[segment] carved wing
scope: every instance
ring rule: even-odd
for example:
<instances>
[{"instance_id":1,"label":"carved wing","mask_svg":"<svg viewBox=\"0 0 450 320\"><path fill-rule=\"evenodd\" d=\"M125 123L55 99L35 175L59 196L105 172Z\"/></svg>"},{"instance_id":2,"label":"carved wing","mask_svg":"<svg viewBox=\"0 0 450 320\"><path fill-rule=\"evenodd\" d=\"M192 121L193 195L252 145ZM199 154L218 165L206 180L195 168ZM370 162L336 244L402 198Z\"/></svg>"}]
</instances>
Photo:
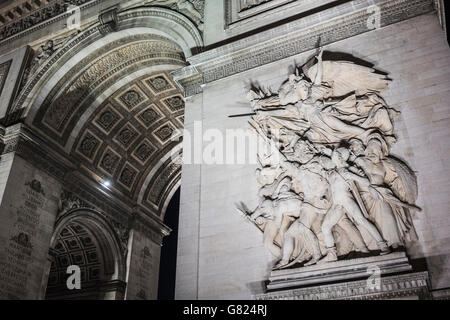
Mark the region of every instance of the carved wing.
<instances>
[{"instance_id":1,"label":"carved wing","mask_svg":"<svg viewBox=\"0 0 450 320\"><path fill-rule=\"evenodd\" d=\"M346 61L323 61L323 77L322 82L328 83L328 85L332 87L332 96L337 97L346 95L350 93L354 92L359 96L372 92L380 93L386 89L391 81L383 75L375 73L375 69L358 65L354 63ZM302 71L311 79L315 79L317 72L317 64L315 64L309 68L306 64Z\"/></svg>"},{"instance_id":2,"label":"carved wing","mask_svg":"<svg viewBox=\"0 0 450 320\"><path fill-rule=\"evenodd\" d=\"M393 157L390 157L384 160L384 164L387 172L387 179L390 186L394 194L401 200L409 204L413 204L416 202L418 195L418 191L417 178L415 173L403 162Z\"/></svg>"}]
</instances>

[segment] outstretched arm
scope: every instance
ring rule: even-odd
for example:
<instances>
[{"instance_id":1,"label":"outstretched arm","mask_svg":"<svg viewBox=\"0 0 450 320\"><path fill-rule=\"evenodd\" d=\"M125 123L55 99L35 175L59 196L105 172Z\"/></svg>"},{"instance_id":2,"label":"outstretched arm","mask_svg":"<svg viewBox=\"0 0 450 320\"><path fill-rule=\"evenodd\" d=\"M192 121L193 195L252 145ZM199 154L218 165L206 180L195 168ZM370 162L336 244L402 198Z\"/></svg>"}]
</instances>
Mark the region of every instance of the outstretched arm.
<instances>
[{"instance_id":1,"label":"outstretched arm","mask_svg":"<svg viewBox=\"0 0 450 320\"><path fill-rule=\"evenodd\" d=\"M360 169L356 167L352 166L348 168L350 172L355 174L359 176L363 176L364 174L363 170Z\"/></svg>"},{"instance_id":2,"label":"outstretched arm","mask_svg":"<svg viewBox=\"0 0 450 320\"><path fill-rule=\"evenodd\" d=\"M281 104L280 99L278 95L274 95L266 98L263 98L259 100L255 100L252 102L252 106L254 111L272 109L276 108L277 109L282 107Z\"/></svg>"},{"instance_id":3,"label":"outstretched arm","mask_svg":"<svg viewBox=\"0 0 450 320\"><path fill-rule=\"evenodd\" d=\"M357 182L361 185L367 187L369 187L371 184L369 180L365 177L363 177L354 173L353 173L346 169L345 171L341 172L340 172L344 177L347 180L351 180Z\"/></svg>"}]
</instances>

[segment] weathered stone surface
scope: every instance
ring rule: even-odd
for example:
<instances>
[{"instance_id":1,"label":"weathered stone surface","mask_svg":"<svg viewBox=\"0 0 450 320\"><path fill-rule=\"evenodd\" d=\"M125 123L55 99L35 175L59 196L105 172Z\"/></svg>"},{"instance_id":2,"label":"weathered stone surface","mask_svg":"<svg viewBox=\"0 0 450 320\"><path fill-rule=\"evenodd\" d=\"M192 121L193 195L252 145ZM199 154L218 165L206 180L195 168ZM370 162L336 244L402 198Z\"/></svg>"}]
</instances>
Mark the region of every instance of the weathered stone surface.
<instances>
[{"instance_id":1,"label":"weathered stone surface","mask_svg":"<svg viewBox=\"0 0 450 320\"><path fill-rule=\"evenodd\" d=\"M291 287L305 286L309 286L316 284L362 278L372 276L376 267L377 275L384 276L397 273L403 273L413 270L405 253L392 253L384 256L379 256L332 262L325 264L293 269L281 270L276 270L271 272L267 286L268 291L279 290Z\"/></svg>"},{"instance_id":2,"label":"weathered stone surface","mask_svg":"<svg viewBox=\"0 0 450 320\"><path fill-rule=\"evenodd\" d=\"M42 287L42 281L50 266L48 251L58 208L58 196L60 192L61 184L53 178L35 168L20 157L16 156L11 159L12 164L10 168L5 190L1 202L2 222L0 226L0 268L1 272L0 287L0 298L5 299L42 299L45 291Z\"/></svg>"},{"instance_id":3,"label":"weathered stone surface","mask_svg":"<svg viewBox=\"0 0 450 320\"><path fill-rule=\"evenodd\" d=\"M344 282L337 284L324 285L305 288L281 291L273 293L261 294L253 297L257 300L414 300L429 299L431 297L428 286L428 272L418 272L408 274L383 277L378 288L369 288L366 280Z\"/></svg>"},{"instance_id":4,"label":"weathered stone surface","mask_svg":"<svg viewBox=\"0 0 450 320\"><path fill-rule=\"evenodd\" d=\"M126 299L155 299L157 294L157 278L162 238L170 232L162 223L170 196L182 184L176 284L176 299L296 299L427 298L428 273L386 274L378 292L368 292L364 282L354 278L328 287L309 283L307 288L289 290L258 296L277 261L266 250L261 229L236 214L236 203L241 201L253 209L260 203L255 175L258 164L240 163L184 164L181 170L180 159L184 152L177 129L197 130L196 122L201 122L200 135L210 130L224 135L230 129L250 129L248 118L227 116L253 112L245 96L251 88L260 85L275 94L290 75L313 55L319 43L338 60L352 61L357 65L372 64L393 80L383 95L387 107L402 112L395 122L395 133L398 139L390 151L417 173L418 197L415 204L423 209L411 216L419 241L406 243L406 253L414 267L426 259L431 291L450 287L449 186L449 107L449 50L442 31L442 0L357 0L353 1L229 0L70 0L79 6L82 22L72 30L69 21L74 13L66 11L67 0L31 1L20 0L0 5L0 208L0 298L43 298L52 258L76 252L75 248L84 246L83 237L88 233L103 237L94 250L87 242L85 254L104 254L118 269L91 259L90 274L85 280L104 279L98 296L91 281L89 298ZM73 216L81 219L66 229L77 230L77 223L101 227L74 235L73 247L55 254L49 247L63 238L59 230L62 220ZM410 270L405 258L398 255L394 263L378 257L387 270ZM362 274L363 267L351 273L338 261L319 269L339 265L341 279ZM349 242L339 238L341 230L332 235L340 250ZM448 296L444 289L432 294L437 300ZM141 217L140 223L128 224L137 211ZM313 79L315 70L306 68L303 73ZM276 277L290 276L288 271L275 271ZM104 269L110 278L98 277L97 271ZM64 266L52 267L54 280L55 270L63 274ZM378 245L372 240L368 249L375 249ZM389 131L389 121L383 121L383 127ZM372 238L361 230L363 239ZM357 91L358 97L369 93Z\"/></svg>"},{"instance_id":5,"label":"weathered stone surface","mask_svg":"<svg viewBox=\"0 0 450 320\"><path fill-rule=\"evenodd\" d=\"M427 14L344 40L327 46L327 50L339 52L350 52L353 56L374 63L375 68L389 73L389 77L394 80L384 95L387 104L402 112L396 123L397 143L392 152L400 156L418 173L419 197L416 203L423 211L413 216L413 223L421 240L408 246L407 253L411 259L425 258L428 262L433 289L444 288L449 285L448 268L449 243L446 231L449 226L448 212L449 204L448 195L450 191L448 183L449 169L442 160L447 158L449 129L447 109L449 73L446 63L450 58L450 52L438 21L433 14ZM191 260L190 265L179 264L177 280L180 299L186 292L186 297L213 298L248 298L253 292L252 283L265 281L271 258L264 252L262 237L259 230L252 225L244 224L234 209L234 202L243 201L251 208L257 207L257 189L254 182L256 165L202 165L197 168L198 177L194 178L189 174L191 166L185 166L186 175L182 195L197 189L196 197L201 198L201 205L196 207L182 201L180 223L187 227L193 223L190 233L198 244L180 244L179 253L184 261ZM207 84L202 89L203 93L193 97L194 104L186 110L186 119L202 120L203 132L209 129L219 129L224 135L226 129L248 128L247 118L228 118L229 115L251 112L251 108L245 109L241 105L248 105L245 96L251 82L263 84L268 88L278 89L292 71L293 65L302 65L314 52L308 52ZM183 270L190 270L184 278ZM194 274L198 281L191 279Z\"/></svg>"}]
</instances>

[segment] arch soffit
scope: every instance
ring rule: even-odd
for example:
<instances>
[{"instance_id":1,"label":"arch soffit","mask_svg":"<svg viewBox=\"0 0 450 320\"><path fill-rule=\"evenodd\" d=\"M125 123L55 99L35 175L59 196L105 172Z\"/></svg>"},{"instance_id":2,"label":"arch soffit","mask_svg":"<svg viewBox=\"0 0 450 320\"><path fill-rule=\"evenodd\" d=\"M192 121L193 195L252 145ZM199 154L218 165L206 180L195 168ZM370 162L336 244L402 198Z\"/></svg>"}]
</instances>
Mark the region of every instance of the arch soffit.
<instances>
[{"instance_id":1,"label":"arch soffit","mask_svg":"<svg viewBox=\"0 0 450 320\"><path fill-rule=\"evenodd\" d=\"M98 29L98 23L71 38L44 63L27 83L21 92L11 111L13 112L23 109L25 117L30 113L31 118L39 107L43 98L61 78L67 70L73 68L76 64L98 48L114 41L137 35L150 35L163 37L178 45L182 50L185 58L189 58L194 53L204 46L200 32L192 22L181 14L171 10L157 7L145 7L132 9L119 13L119 21L118 30L105 36L101 35Z\"/></svg>"},{"instance_id":2,"label":"arch soffit","mask_svg":"<svg viewBox=\"0 0 450 320\"><path fill-rule=\"evenodd\" d=\"M126 263L123 250L120 245L120 240L113 227L101 213L95 210L86 208L76 208L65 213L57 219L52 237L51 238L50 247L53 248L57 242L58 237L64 227L71 223L76 223L81 225L95 235L96 239L105 258L105 263L112 265L108 268L114 268L114 272L112 278L124 281L126 276Z\"/></svg>"}]
</instances>

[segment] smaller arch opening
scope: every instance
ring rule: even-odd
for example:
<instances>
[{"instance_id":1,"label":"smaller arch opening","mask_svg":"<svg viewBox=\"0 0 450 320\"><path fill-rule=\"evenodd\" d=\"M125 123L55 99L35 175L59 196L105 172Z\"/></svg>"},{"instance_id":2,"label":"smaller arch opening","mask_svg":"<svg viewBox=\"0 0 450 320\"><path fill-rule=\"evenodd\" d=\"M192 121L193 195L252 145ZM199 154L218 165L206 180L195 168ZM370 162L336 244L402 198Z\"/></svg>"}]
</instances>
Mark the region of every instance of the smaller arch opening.
<instances>
[{"instance_id":1,"label":"smaller arch opening","mask_svg":"<svg viewBox=\"0 0 450 320\"><path fill-rule=\"evenodd\" d=\"M60 222L55 231L50 251L52 261L48 278L45 299L50 300L99 300L122 299L125 291L125 284L122 280L121 260L114 237L106 225L90 219L86 216L75 215L64 222ZM80 289L71 289L67 284L68 279L74 272L67 273L70 266L78 266L80 271Z\"/></svg>"}]
</instances>

